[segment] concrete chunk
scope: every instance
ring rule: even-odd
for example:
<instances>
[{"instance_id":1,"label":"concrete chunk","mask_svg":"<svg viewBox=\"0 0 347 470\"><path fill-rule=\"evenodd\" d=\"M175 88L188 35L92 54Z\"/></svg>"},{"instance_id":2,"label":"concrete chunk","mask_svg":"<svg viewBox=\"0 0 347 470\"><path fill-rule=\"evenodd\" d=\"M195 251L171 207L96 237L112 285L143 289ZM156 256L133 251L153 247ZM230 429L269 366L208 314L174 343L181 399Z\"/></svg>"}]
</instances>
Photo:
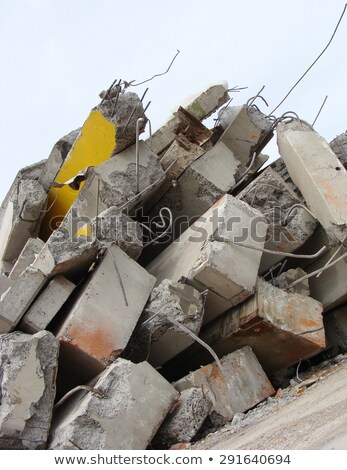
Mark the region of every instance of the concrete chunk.
<instances>
[{"instance_id":1,"label":"concrete chunk","mask_svg":"<svg viewBox=\"0 0 347 470\"><path fill-rule=\"evenodd\" d=\"M7 335L0 335L0 395L1 399L0 416L0 449L24 449L28 450L45 449L51 422L53 405L55 397L55 381L57 366L59 346L58 342L51 333L44 331L33 336L17 332Z\"/></svg>"},{"instance_id":2,"label":"concrete chunk","mask_svg":"<svg viewBox=\"0 0 347 470\"><path fill-rule=\"evenodd\" d=\"M164 280L153 290L144 311L141 316L137 327L133 335L129 345L129 350L132 351L131 359L137 361L145 359L154 366L159 366L163 364L191 345L194 341L189 335L173 324L164 316L167 315L180 323L198 336L201 327L203 318L204 296L191 286L181 283ZM144 323L156 313L160 314L150 322Z\"/></svg>"},{"instance_id":3,"label":"concrete chunk","mask_svg":"<svg viewBox=\"0 0 347 470\"><path fill-rule=\"evenodd\" d=\"M237 198L246 202L252 207L261 211L267 219L268 227L267 240L265 246L266 249L280 252L280 251L292 253L302 246L311 236L316 228L318 223L304 208L298 207L291 211L294 205L301 204L301 201L292 190L276 172L271 168L267 168L242 191L238 194ZM285 258L285 256L264 253L259 270L262 273L266 271L273 265Z\"/></svg>"},{"instance_id":4,"label":"concrete chunk","mask_svg":"<svg viewBox=\"0 0 347 470\"><path fill-rule=\"evenodd\" d=\"M190 442L200 428L210 412L213 405L212 401L206 393L200 388L190 388L182 391L178 402L178 406L168 415L161 426L152 443L156 447L163 448L170 448L174 443Z\"/></svg>"},{"instance_id":5,"label":"concrete chunk","mask_svg":"<svg viewBox=\"0 0 347 470\"><path fill-rule=\"evenodd\" d=\"M4 297L3 295L0 304L0 333L7 333L14 330L16 326L24 314L28 309L39 293L43 288L47 281L47 276L41 270L30 267L23 272L8 291Z\"/></svg>"},{"instance_id":6,"label":"concrete chunk","mask_svg":"<svg viewBox=\"0 0 347 470\"><path fill-rule=\"evenodd\" d=\"M116 245L111 245L104 257L84 285L69 314L57 333L57 336L61 342L62 353L66 356L66 367L70 367L70 362L76 369L76 377L80 373L86 375L82 377L85 383L101 371L124 350L137 323L155 283L155 278L146 272L143 268L130 258Z\"/></svg>"},{"instance_id":7,"label":"concrete chunk","mask_svg":"<svg viewBox=\"0 0 347 470\"><path fill-rule=\"evenodd\" d=\"M230 107L225 108L219 112L220 123L225 130L220 139L233 153L240 163L247 166L252 155L252 151L264 133L269 131L273 123L262 113L257 108L244 106ZM269 135L269 137L264 141L263 145L258 148L260 152L273 135Z\"/></svg>"},{"instance_id":8,"label":"concrete chunk","mask_svg":"<svg viewBox=\"0 0 347 470\"><path fill-rule=\"evenodd\" d=\"M29 238L12 269L9 275L9 279L16 280L24 270L30 266L35 260L37 256L45 245L43 241L38 238Z\"/></svg>"},{"instance_id":9,"label":"concrete chunk","mask_svg":"<svg viewBox=\"0 0 347 470\"><path fill-rule=\"evenodd\" d=\"M287 167L293 181L298 186L308 205L309 209L313 212L330 236L342 242L347 244L347 171L324 139L309 126L301 121L296 120L286 124L282 123L277 127L277 131L279 151Z\"/></svg>"},{"instance_id":10,"label":"concrete chunk","mask_svg":"<svg viewBox=\"0 0 347 470\"><path fill-rule=\"evenodd\" d=\"M267 398L275 392L251 348L246 346L232 353L225 356L220 360L223 367L223 376L216 363L212 363L193 372L188 375L174 384L175 388L180 392L194 387L198 387L202 389L204 393L210 397L213 403L212 411L218 414L226 421L231 421L235 413L246 411Z\"/></svg>"},{"instance_id":11,"label":"concrete chunk","mask_svg":"<svg viewBox=\"0 0 347 470\"><path fill-rule=\"evenodd\" d=\"M34 237L38 234L42 212L46 203L47 195L44 189L37 181L28 179L19 181L18 186L18 190L8 203L1 226L0 233L0 259L3 266L7 261L12 269L14 263L20 254L29 238Z\"/></svg>"},{"instance_id":12,"label":"concrete chunk","mask_svg":"<svg viewBox=\"0 0 347 470\"><path fill-rule=\"evenodd\" d=\"M74 130L65 136L58 140L54 146L48 158L40 175L39 180L40 184L47 190L49 190L73 145L80 134L81 128L77 128L79 129Z\"/></svg>"},{"instance_id":13,"label":"concrete chunk","mask_svg":"<svg viewBox=\"0 0 347 470\"><path fill-rule=\"evenodd\" d=\"M228 86L226 82L210 86L201 93L186 99L182 106L185 110L195 118L201 121L209 116L217 109L229 100L228 90ZM147 141L148 144L152 151L158 154L158 155L172 144L179 129L181 124L180 118L176 115L172 115L163 126L158 129Z\"/></svg>"},{"instance_id":14,"label":"concrete chunk","mask_svg":"<svg viewBox=\"0 0 347 470\"><path fill-rule=\"evenodd\" d=\"M59 311L73 291L76 286L63 276L59 275L52 279L38 298L31 306L20 322L19 329L22 331L32 334L45 329Z\"/></svg>"},{"instance_id":15,"label":"concrete chunk","mask_svg":"<svg viewBox=\"0 0 347 470\"><path fill-rule=\"evenodd\" d=\"M294 288L288 288L292 283L299 279L300 279L308 274L301 268L297 268L295 269L290 269L278 276L273 279L273 285L281 289L289 289L289 292L309 296L310 294L309 280L305 279L298 284L293 287Z\"/></svg>"},{"instance_id":16,"label":"concrete chunk","mask_svg":"<svg viewBox=\"0 0 347 470\"><path fill-rule=\"evenodd\" d=\"M179 395L171 385L153 368L146 362L136 365L123 359L118 359L114 364L110 365L97 381L94 387L106 395L102 398L95 394L82 392L70 399L60 410L53 424L50 449L131 450L145 450L162 422Z\"/></svg>"},{"instance_id":17,"label":"concrete chunk","mask_svg":"<svg viewBox=\"0 0 347 470\"><path fill-rule=\"evenodd\" d=\"M266 373L270 374L296 363L300 360L316 354L325 348L325 338L322 314L323 309L321 304L308 296L288 293L258 278L256 295L239 306L235 307L206 327L200 337L212 347L219 356L247 345L252 347ZM202 351L198 358L200 362L208 360L208 354Z\"/></svg>"},{"instance_id":18,"label":"concrete chunk","mask_svg":"<svg viewBox=\"0 0 347 470\"><path fill-rule=\"evenodd\" d=\"M149 272L157 277L157 284L166 278L178 282L183 276L188 283L200 291L209 290L205 310L204 323L210 321L232 306L243 301L252 294L255 286L262 251L257 251L230 243L234 240L239 243L262 249L264 245L267 227L265 220L261 213L253 209L245 203L229 195L225 195L208 211L173 243L160 254L148 267Z\"/></svg>"}]
</instances>

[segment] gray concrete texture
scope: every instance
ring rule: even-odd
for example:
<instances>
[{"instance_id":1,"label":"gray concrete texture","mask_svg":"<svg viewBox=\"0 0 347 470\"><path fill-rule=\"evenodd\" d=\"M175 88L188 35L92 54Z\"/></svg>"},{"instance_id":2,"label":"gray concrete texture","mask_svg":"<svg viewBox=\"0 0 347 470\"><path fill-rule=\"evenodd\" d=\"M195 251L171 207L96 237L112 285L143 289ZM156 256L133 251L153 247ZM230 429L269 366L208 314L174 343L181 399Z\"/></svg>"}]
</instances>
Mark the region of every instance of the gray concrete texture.
<instances>
[{"instance_id":1,"label":"gray concrete texture","mask_svg":"<svg viewBox=\"0 0 347 470\"><path fill-rule=\"evenodd\" d=\"M59 343L53 335L45 330L32 336L17 332L6 335L0 335L0 395L1 399L0 416L0 449L23 449L28 450L45 449L50 428L56 390L55 385L55 380L58 362Z\"/></svg>"}]
</instances>

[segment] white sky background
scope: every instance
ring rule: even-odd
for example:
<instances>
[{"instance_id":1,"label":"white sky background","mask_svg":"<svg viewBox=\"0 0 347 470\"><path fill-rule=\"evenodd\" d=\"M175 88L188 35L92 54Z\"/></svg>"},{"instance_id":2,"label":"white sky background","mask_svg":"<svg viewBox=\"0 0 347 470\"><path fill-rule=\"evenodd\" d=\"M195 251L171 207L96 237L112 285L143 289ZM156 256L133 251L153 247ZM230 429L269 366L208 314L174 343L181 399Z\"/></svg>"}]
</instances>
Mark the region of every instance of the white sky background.
<instances>
[{"instance_id":1,"label":"white sky background","mask_svg":"<svg viewBox=\"0 0 347 470\"><path fill-rule=\"evenodd\" d=\"M22 167L48 157L54 143L62 136L82 125L92 107L100 101L98 93L109 86L115 78L141 81L165 70L178 48L181 52L169 73L133 90L141 95L146 86L150 87L144 102L152 101L147 113L154 130L167 118L173 108L187 97L216 81L227 80L230 86L248 86L247 90L234 95L233 105L242 104L265 84L263 95L269 103L269 109L260 101L256 102L264 112L272 110L325 46L331 35L344 6L344 1L336 0L236 0L177 0L170 2L162 0L131 1L109 0L0 0L0 52L1 62L0 85L0 134L1 144L0 201L4 197L16 173ZM347 80L346 52L347 36L347 12L332 43L320 60L275 114L279 116L288 109L297 112L302 119L312 122L325 96L330 95L315 127L328 141L346 130ZM270 144L264 153L275 156L276 144Z\"/></svg>"}]
</instances>

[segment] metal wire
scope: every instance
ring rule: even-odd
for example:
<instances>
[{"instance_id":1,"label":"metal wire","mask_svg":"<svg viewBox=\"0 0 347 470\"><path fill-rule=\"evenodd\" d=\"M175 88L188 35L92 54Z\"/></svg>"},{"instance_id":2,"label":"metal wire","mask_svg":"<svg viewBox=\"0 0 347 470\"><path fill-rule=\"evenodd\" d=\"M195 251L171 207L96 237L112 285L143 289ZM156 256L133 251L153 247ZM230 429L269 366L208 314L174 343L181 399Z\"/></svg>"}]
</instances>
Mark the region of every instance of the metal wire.
<instances>
[{"instance_id":1,"label":"metal wire","mask_svg":"<svg viewBox=\"0 0 347 470\"><path fill-rule=\"evenodd\" d=\"M239 242L241 243L235 241L215 234L210 237L211 241L212 240L229 243L246 248L265 253L288 257L300 259L314 259L320 256L326 250L326 246L324 246L317 252L311 255L297 254L290 253L278 251L270 250L263 248L253 246Z\"/></svg>"},{"instance_id":2,"label":"metal wire","mask_svg":"<svg viewBox=\"0 0 347 470\"><path fill-rule=\"evenodd\" d=\"M284 220L284 226L287 222L287 220L289 216L292 212L295 209L299 207L303 209L307 212L316 220L317 220L316 216L305 206L303 204L297 203L298 204L294 204L291 208L290 207L286 214Z\"/></svg>"},{"instance_id":3,"label":"metal wire","mask_svg":"<svg viewBox=\"0 0 347 470\"><path fill-rule=\"evenodd\" d=\"M283 103L288 97L291 93L296 87L312 68L328 48L330 45L338 29L346 10L347 6L347 4L345 4L344 8L332 35L328 43L322 51L314 61L304 73L296 82L285 96L277 106L272 110L270 114L273 114Z\"/></svg>"},{"instance_id":4,"label":"metal wire","mask_svg":"<svg viewBox=\"0 0 347 470\"><path fill-rule=\"evenodd\" d=\"M136 173L136 193L134 194L138 194L140 191L140 173L139 154L139 144L140 124L144 123L144 118L138 118L136 124Z\"/></svg>"},{"instance_id":5,"label":"metal wire","mask_svg":"<svg viewBox=\"0 0 347 470\"><path fill-rule=\"evenodd\" d=\"M173 222L173 216L171 211L168 207L164 207L160 209L159 214L164 225L162 226L165 226L165 221L163 216L162 213L163 210L167 210L169 214L169 224L165 231L159 235L154 239L143 245L143 248L145 248L153 244L156 244L158 240L162 238L168 233L172 226Z\"/></svg>"},{"instance_id":6,"label":"metal wire","mask_svg":"<svg viewBox=\"0 0 347 470\"><path fill-rule=\"evenodd\" d=\"M137 83L129 82L130 86L135 87L135 86L139 86L152 80L157 77L163 76L164 75L168 73L172 66L177 56L179 55L180 51L178 49L175 55L171 61L168 67L165 72L153 75L152 77L141 82Z\"/></svg>"},{"instance_id":7,"label":"metal wire","mask_svg":"<svg viewBox=\"0 0 347 470\"><path fill-rule=\"evenodd\" d=\"M316 275L317 274L326 270L333 266L339 262L343 259L347 257L347 252L341 256L334 261L310 273L295 281L286 288L284 289L286 290L290 289L304 280L308 279Z\"/></svg>"},{"instance_id":8,"label":"metal wire","mask_svg":"<svg viewBox=\"0 0 347 470\"><path fill-rule=\"evenodd\" d=\"M153 315L143 323L142 322L141 328L150 322L155 318L160 315L166 318L170 322L177 327L181 329L193 339L197 342L202 346L211 354L220 370L223 377L225 377L222 364L221 364L220 360L214 350L206 343L188 328L183 325L179 322L170 316L161 312L155 312L149 309L145 311Z\"/></svg>"},{"instance_id":9,"label":"metal wire","mask_svg":"<svg viewBox=\"0 0 347 470\"><path fill-rule=\"evenodd\" d=\"M114 266L121 288L124 301L124 302L127 307L129 306L127 297L124 285L117 265L116 260L112 251L110 248L111 247L108 247L108 251L110 252L113 262Z\"/></svg>"},{"instance_id":10,"label":"metal wire","mask_svg":"<svg viewBox=\"0 0 347 470\"><path fill-rule=\"evenodd\" d=\"M56 409L62 405L65 402L73 395L78 392L82 390L85 390L94 394L100 397L101 398L107 398L107 395L102 391L96 388L86 385L79 385L74 388L68 392L54 405L54 409Z\"/></svg>"},{"instance_id":11,"label":"metal wire","mask_svg":"<svg viewBox=\"0 0 347 470\"><path fill-rule=\"evenodd\" d=\"M328 98L328 95L326 95L320 108L312 124L312 128L314 126L324 106Z\"/></svg>"}]
</instances>

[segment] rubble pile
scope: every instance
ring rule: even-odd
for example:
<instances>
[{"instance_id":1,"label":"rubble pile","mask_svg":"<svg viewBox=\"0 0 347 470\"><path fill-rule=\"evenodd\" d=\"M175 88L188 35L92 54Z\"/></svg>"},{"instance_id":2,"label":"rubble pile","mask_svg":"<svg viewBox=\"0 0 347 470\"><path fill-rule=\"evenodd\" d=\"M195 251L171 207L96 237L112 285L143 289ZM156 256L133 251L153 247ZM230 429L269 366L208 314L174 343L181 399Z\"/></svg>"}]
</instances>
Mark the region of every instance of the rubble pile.
<instances>
[{"instance_id":1,"label":"rubble pile","mask_svg":"<svg viewBox=\"0 0 347 470\"><path fill-rule=\"evenodd\" d=\"M199 433L218 428L272 396L283 378L305 359L315 360L347 350L347 210L346 133L336 137L330 145L306 122L289 112L279 117L263 115L252 99L238 107L230 104L227 83L212 85L177 109L160 128L143 141L139 137L148 122L141 99L119 83L101 94L102 102L91 111L82 127L59 139L47 159L19 171L0 209L0 449L163 449L199 439ZM264 168L268 157L261 152L276 133L280 158ZM214 127L208 128L206 118L216 115Z\"/></svg>"}]
</instances>

